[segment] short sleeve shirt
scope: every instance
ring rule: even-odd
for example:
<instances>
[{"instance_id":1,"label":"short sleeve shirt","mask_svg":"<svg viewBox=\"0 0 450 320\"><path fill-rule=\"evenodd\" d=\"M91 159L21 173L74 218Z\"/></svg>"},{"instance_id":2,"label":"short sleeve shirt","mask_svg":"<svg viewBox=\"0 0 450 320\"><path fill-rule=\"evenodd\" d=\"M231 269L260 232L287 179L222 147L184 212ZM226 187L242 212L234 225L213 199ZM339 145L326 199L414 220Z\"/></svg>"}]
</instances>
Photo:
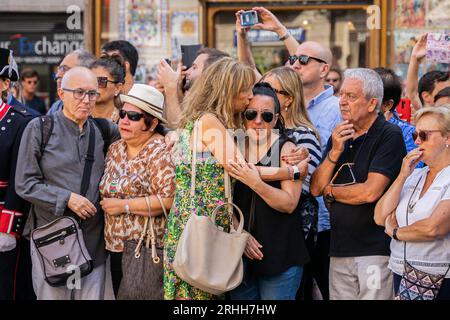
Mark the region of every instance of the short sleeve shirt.
<instances>
[{"instance_id":1,"label":"short sleeve shirt","mask_svg":"<svg viewBox=\"0 0 450 320\"><path fill-rule=\"evenodd\" d=\"M345 148L337 162L333 174L345 163L354 163L351 170L347 167L343 168L335 180L333 184L341 184L353 182L352 173L357 183L364 183L367 179L369 173L377 173L386 176L392 184L400 171L403 157L407 154L401 130L396 126L389 123L382 116L378 116L368 132L354 140L347 141ZM384 232L384 228L376 225L374 221L374 209L377 202L358 205L350 205L336 201L330 207L331 234L330 255L336 257L350 257L380 255L389 255L389 238ZM326 152L332 149L332 141L330 137Z\"/></svg>"},{"instance_id":2,"label":"short sleeve shirt","mask_svg":"<svg viewBox=\"0 0 450 320\"><path fill-rule=\"evenodd\" d=\"M429 168L425 167L420 169L416 169L406 181L401 192L400 201L396 210L396 216L399 227L410 225L420 220L425 219L431 216L435 208L444 200L450 200L450 164L439 172L430 186L420 199L419 198L423 188ZM444 238L431 241L421 242L406 242L406 257L408 262L414 267L422 271L432 274L443 274L447 271L450 261L450 234L447 234ZM389 263L389 268L395 273L399 275L403 275L404 249L404 242L393 240L391 242L391 257ZM450 271L445 277L450 279ZM411 209L408 211L408 202ZM408 213L408 221L405 219Z\"/></svg>"},{"instance_id":3,"label":"short sleeve shirt","mask_svg":"<svg viewBox=\"0 0 450 320\"><path fill-rule=\"evenodd\" d=\"M113 198L128 199L149 196L158 194L163 198L169 198L174 197L175 189L175 168L173 164L169 153L163 140L157 139L151 141L141 150L137 156L130 160L127 159L127 146L124 140L120 140L111 145L107 155L105 172L100 184L100 190L102 198ZM126 240L138 240L144 227L145 217L137 215L124 213L117 216L110 216L105 214L105 232L106 248L111 251L116 252L122 252L124 247L123 242ZM163 214L155 218L155 224L157 240L157 246L162 247L165 224L165 219Z\"/></svg>"}]
</instances>

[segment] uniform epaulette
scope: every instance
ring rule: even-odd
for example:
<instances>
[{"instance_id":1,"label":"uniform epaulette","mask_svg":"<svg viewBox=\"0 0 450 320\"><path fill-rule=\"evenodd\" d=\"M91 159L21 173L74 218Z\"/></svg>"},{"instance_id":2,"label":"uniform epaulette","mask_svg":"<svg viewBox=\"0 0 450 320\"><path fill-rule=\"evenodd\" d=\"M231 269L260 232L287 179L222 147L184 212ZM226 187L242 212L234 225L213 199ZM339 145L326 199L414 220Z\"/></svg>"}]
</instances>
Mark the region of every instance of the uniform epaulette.
<instances>
[{"instance_id":1,"label":"uniform epaulette","mask_svg":"<svg viewBox=\"0 0 450 320\"><path fill-rule=\"evenodd\" d=\"M28 110L27 111L24 107L15 105L10 107L12 108L12 109L19 114L20 114L26 117L32 117L32 115Z\"/></svg>"}]
</instances>

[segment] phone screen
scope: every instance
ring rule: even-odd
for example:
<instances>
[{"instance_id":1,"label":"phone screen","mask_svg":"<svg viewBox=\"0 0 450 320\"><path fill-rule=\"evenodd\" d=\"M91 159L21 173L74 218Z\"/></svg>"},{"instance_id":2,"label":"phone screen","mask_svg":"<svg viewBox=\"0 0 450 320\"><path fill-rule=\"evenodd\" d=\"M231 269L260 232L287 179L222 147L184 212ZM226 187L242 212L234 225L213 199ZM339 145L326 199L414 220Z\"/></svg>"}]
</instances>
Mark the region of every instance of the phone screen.
<instances>
[{"instance_id":1,"label":"phone screen","mask_svg":"<svg viewBox=\"0 0 450 320\"><path fill-rule=\"evenodd\" d=\"M188 70L192 65L194 60L196 59L198 51L203 48L203 45L199 44L195 44L197 45L181 45L182 61L183 65L187 67Z\"/></svg>"}]
</instances>

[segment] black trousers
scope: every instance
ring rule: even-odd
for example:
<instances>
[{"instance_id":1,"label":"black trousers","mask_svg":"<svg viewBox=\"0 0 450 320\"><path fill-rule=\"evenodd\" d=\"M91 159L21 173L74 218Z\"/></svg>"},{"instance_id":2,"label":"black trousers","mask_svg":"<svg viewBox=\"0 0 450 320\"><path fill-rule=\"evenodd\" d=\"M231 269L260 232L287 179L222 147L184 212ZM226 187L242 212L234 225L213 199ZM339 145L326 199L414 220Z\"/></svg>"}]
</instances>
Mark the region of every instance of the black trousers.
<instances>
[{"instance_id":1,"label":"black trousers","mask_svg":"<svg viewBox=\"0 0 450 320\"><path fill-rule=\"evenodd\" d=\"M16 248L10 251L0 253L0 300L36 300L32 284L32 269L30 249L30 241L22 237L17 243Z\"/></svg>"},{"instance_id":2,"label":"black trousers","mask_svg":"<svg viewBox=\"0 0 450 320\"><path fill-rule=\"evenodd\" d=\"M297 294L297 300L305 300L310 301L313 297L313 278L316 282L324 300L329 300L329 269L330 259L329 255L330 245L330 230L326 230L318 233L316 245L314 242L313 235L311 235L307 238L306 243L310 255L311 261L304 266L303 277L300 287Z\"/></svg>"},{"instance_id":3,"label":"black trousers","mask_svg":"<svg viewBox=\"0 0 450 320\"><path fill-rule=\"evenodd\" d=\"M117 297L121 281L123 276L122 269L122 253L120 252L113 252L109 251L110 259L110 268L112 280L113 289L115 296L116 297Z\"/></svg>"}]
</instances>

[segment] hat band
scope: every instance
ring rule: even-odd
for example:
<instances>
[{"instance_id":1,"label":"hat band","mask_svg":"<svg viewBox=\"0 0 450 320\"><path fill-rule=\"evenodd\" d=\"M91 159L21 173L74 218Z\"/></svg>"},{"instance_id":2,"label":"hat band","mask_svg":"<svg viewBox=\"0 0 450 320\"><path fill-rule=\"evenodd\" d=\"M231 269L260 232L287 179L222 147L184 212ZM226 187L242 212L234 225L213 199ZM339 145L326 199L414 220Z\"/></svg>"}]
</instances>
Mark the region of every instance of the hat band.
<instances>
[{"instance_id":1,"label":"hat band","mask_svg":"<svg viewBox=\"0 0 450 320\"><path fill-rule=\"evenodd\" d=\"M150 110L151 109L155 112L163 114L162 113L162 109L140 98L133 95L127 95L127 96L138 100L150 106Z\"/></svg>"}]
</instances>

